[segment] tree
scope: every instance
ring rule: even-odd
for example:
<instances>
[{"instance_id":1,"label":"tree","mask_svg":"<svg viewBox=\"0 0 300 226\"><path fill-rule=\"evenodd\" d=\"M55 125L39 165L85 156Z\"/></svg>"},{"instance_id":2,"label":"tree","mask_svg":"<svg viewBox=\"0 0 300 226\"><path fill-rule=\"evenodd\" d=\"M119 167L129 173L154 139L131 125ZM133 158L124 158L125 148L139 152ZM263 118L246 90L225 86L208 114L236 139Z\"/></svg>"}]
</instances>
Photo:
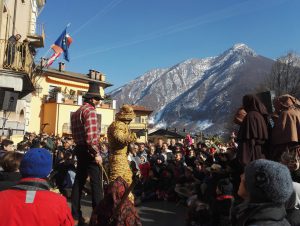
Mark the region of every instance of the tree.
<instances>
[{"instance_id":1,"label":"tree","mask_svg":"<svg viewBox=\"0 0 300 226\"><path fill-rule=\"evenodd\" d=\"M270 90L275 90L276 97L284 94L289 94L296 97L300 98L300 57L290 51L287 55L276 60L272 67L270 74L266 76L264 87Z\"/></svg>"}]
</instances>

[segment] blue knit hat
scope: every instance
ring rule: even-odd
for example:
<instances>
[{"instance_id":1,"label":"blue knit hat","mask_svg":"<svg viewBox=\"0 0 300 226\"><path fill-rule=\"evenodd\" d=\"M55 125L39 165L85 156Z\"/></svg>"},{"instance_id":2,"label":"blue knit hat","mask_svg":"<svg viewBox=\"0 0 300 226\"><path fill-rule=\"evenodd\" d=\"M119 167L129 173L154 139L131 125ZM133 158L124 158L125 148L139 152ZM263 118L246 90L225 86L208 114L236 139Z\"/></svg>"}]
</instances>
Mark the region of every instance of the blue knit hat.
<instances>
[{"instance_id":1,"label":"blue knit hat","mask_svg":"<svg viewBox=\"0 0 300 226\"><path fill-rule=\"evenodd\" d=\"M245 168L245 180L247 191L249 192L251 201L260 203L264 202L268 202L282 204L286 202L290 197L293 191L293 187L292 180L289 169L284 165L277 162L272 161L263 159L259 159L252 162Z\"/></svg>"},{"instance_id":2,"label":"blue knit hat","mask_svg":"<svg viewBox=\"0 0 300 226\"><path fill-rule=\"evenodd\" d=\"M23 178L25 177L46 178L50 173L52 169L52 157L49 151L43 148L32 148L28 151L27 151L22 160L20 166L20 172Z\"/></svg>"}]
</instances>

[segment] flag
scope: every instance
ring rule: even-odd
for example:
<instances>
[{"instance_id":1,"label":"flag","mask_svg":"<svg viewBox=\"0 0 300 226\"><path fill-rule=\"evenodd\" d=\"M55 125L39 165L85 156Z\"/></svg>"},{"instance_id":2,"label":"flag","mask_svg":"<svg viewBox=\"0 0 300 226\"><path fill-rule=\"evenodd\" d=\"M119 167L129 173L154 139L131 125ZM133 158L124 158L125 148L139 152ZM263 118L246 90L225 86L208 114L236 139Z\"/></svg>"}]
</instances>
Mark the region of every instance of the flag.
<instances>
[{"instance_id":1,"label":"flag","mask_svg":"<svg viewBox=\"0 0 300 226\"><path fill-rule=\"evenodd\" d=\"M71 43L72 43L72 39L70 35L68 34L67 33L67 28L64 29L64 30L55 42L51 47L54 51L56 53L64 53L64 59L67 61L69 61L69 56L68 49Z\"/></svg>"},{"instance_id":2,"label":"flag","mask_svg":"<svg viewBox=\"0 0 300 226\"><path fill-rule=\"evenodd\" d=\"M45 65L46 69L47 68L52 65L52 63L62 54L58 52L55 52L48 60L46 64Z\"/></svg>"},{"instance_id":3,"label":"flag","mask_svg":"<svg viewBox=\"0 0 300 226\"><path fill-rule=\"evenodd\" d=\"M46 67L49 67L63 52L64 54L64 59L67 61L69 61L69 54L68 50L71 43L72 43L72 39L70 35L68 34L67 33L67 26L51 47L54 52L55 53L51 56L46 64Z\"/></svg>"}]
</instances>

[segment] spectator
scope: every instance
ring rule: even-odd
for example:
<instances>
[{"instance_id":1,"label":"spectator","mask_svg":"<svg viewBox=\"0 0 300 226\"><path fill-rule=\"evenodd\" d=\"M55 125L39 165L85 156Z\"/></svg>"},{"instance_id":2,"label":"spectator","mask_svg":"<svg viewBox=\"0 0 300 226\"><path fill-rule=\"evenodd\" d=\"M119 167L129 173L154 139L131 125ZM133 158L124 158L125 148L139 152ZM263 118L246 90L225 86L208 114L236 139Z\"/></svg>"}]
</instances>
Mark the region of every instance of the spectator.
<instances>
[{"instance_id":1,"label":"spectator","mask_svg":"<svg viewBox=\"0 0 300 226\"><path fill-rule=\"evenodd\" d=\"M220 225L224 226L228 226L232 225L231 222L231 210L233 206L234 199L233 194L233 186L229 179L230 178L220 179L217 185L217 191L216 189L217 196L212 206L212 213L213 211L212 218L212 225L218 226Z\"/></svg>"},{"instance_id":2,"label":"spectator","mask_svg":"<svg viewBox=\"0 0 300 226\"><path fill-rule=\"evenodd\" d=\"M175 154L176 148L176 140L175 139L171 139L171 142L169 146L168 145L168 149L170 149L173 153L174 154Z\"/></svg>"},{"instance_id":3,"label":"spectator","mask_svg":"<svg viewBox=\"0 0 300 226\"><path fill-rule=\"evenodd\" d=\"M20 153L16 152L8 152L4 154L4 155L1 162L1 165L3 169L3 172L0 172L0 191L7 189L12 186L17 184L17 182L21 179L21 175L19 171L19 169L20 163L23 157L24 156Z\"/></svg>"},{"instance_id":4,"label":"spectator","mask_svg":"<svg viewBox=\"0 0 300 226\"><path fill-rule=\"evenodd\" d=\"M139 168L141 175L141 179L144 181L148 179L149 175L150 168L150 164L147 160L147 156L145 155L141 155L140 160Z\"/></svg>"},{"instance_id":5,"label":"spectator","mask_svg":"<svg viewBox=\"0 0 300 226\"><path fill-rule=\"evenodd\" d=\"M162 150L163 143L164 143L162 139L158 139L158 141L155 147L156 154L160 154Z\"/></svg>"},{"instance_id":6,"label":"spectator","mask_svg":"<svg viewBox=\"0 0 300 226\"><path fill-rule=\"evenodd\" d=\"M243 225L247 226L248 225L290 225L286 219L286 212L284 204L286 203L292 194L293 190L293 185L290 173L287 167L279 163L267 160L262 159L251 162L245 169L245 181L241 179L241 183L246 183L240 187L240 190L246 188L247 192L243 192L239 191L240 194L249 194L249 202L241 204L236 208L237 226Z\"/></svg>"},{"instance_id":7,"label":"spectator","mask_svg":"<svg viewBox=\"0 0 300 226\"><path fill-rule=\"evenodd\" d=\"M147 155L148 151L146 148L144 143L140 143L138 146L138 148L139 146L138 153L139 158L141 155Z\"/></svg>"},{"instance_id":8,"label":"spectator","mask_svg":"<svg viewBox=\"0 0 300 226\"><path fill-rule=\"evenodd\" d=\"M19 225L26 226L70 226L74 225L73 219L70 210L64 197L53 192L49 191L49 185L45 179L49 174L52 168L52 157L48 150L39 148L35 149L30 149L24 156L21 162L20 171L22 178L20 182L15 186L7 190L0 192L0 225L11 226Z\"/></svg>"},{"instance_id":9,"label":"spectator","mask_svg":"<svg viewBox=\"0 0 300 226\"><path fill-rule=\"evenodd\" d=\"M1 158L3 157L5 153L9 152L14 151L14 142L8 139L4 139L6 140L3 140L1 144L0 157Z\"/></svg>"},{"instance_id":10,"label":"spectator","mask_svg":"<svg viewBox=\"0 0 300 226\"><path fill-rule=\"evenodd\" d=\"M6 53L6 63L8 67L12 67L13 62L14 64L16 49L17 51L17 44L20 39L21 39L21 35L19 34L15 34L17 35L13 35L8 39Z\"/></svg>"},{"instance_id":11,"label":"spectator","mask_svg":"<svg viewBox=\"0 0 300 226\"><path fill-rule=\"evenodd\" d=\"M165 161L165 164L169 164L167 163L174 160L174 156L171 150L168 149L168 145L167 143L163 143L162 146L161 153L164 157Z\"/></svg>"}]
</instances>

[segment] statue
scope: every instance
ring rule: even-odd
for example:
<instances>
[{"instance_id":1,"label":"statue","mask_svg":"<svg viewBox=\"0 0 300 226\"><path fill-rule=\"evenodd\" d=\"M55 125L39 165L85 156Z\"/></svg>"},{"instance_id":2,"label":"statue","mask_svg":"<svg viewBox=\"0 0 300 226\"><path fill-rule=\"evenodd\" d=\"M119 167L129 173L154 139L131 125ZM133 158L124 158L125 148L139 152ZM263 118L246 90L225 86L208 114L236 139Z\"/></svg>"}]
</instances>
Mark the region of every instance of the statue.
<instances>
[{"instance_id":1,"label":"statue","mask_svg":"<svg viewBox=\"0 0 300 226\"><path fill-rule=\"evenodd\" d=\"M132 182L132 174L127 158L128 145L132 142L136 142L136 134L130 131L128 126L131 121L135 118L135 114L132 108L128 105L123 105L120 110L116 115L116 119L109 127L107 132L110 149L111 152L109 157L110 169L109 177L110 181L114 181L119 175L130 185Z\"/></svg>"}]
</instances>

